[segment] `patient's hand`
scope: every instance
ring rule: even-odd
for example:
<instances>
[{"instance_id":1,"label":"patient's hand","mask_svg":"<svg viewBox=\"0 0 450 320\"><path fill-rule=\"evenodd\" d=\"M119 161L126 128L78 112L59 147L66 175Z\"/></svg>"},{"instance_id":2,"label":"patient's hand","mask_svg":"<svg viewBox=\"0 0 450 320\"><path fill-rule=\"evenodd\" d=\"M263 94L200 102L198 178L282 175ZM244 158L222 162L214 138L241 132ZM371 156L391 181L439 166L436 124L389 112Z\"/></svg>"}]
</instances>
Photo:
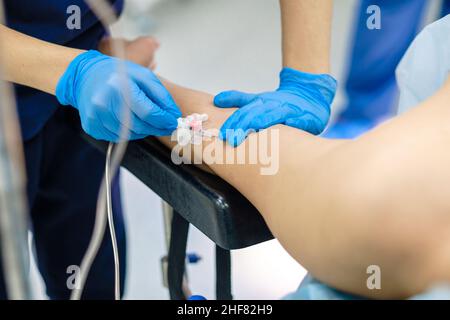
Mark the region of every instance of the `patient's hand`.
<instances>
[{"instance_id":1,"label":"patient's hand","mask_svg":"<svg viewBox=\"0 0 450 320\"><path fill-rule=\"evenodd\" d=\"M155 38L148 36L140 37L136 39L131 41L118 38L114 38L106 37L101 40L97 49L104 54L114 56L114 53L112 49L112 41L123 41L125 46L126 56L127 60L131 61L138 64L151 69L154 70L156 66L155 59L155 53L159 46L159 42Z\"/></svg>"}]
</instances>

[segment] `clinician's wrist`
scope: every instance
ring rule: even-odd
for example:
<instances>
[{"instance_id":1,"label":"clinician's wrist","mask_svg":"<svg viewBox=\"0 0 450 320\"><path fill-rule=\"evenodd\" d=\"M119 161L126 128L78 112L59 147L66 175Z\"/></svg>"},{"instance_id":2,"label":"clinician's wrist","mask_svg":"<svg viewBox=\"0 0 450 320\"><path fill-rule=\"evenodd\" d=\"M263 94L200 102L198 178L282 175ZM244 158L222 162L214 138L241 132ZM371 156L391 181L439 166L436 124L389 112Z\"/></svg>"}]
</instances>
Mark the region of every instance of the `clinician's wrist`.
<instances>
[{"instance_id":1,"label":"clinician's wrist","mask_svg":"<svg viewBox=\"0 0 450 320\"><path fill-rule=\"evenodd\" d=\"M80 75L82 75L94 64L99 60L108 57L95 50L90 50L88 51L82 51L75 56L68 64L64 72L59 79L55 91L55 95L59 103L63 105L71 105L77 108L77 94L79 90L80 79Z\"/></svg>"},{"instance_id":2,"label":"clinician's wrist","mask_svg":"<svg viewBox=\"0 0 450 320\"><path fill-rule=\"evenodd\" d=\"M337 88L337 82L335 78L328 74L317 74L304 72L288 67L284 67L280 73L280 84L278 90L285 90L297 92L301 92L305 94L311 95L318 99L322 100L323 103L330 106L334 99Z\"/></svg>"}]
</instances>

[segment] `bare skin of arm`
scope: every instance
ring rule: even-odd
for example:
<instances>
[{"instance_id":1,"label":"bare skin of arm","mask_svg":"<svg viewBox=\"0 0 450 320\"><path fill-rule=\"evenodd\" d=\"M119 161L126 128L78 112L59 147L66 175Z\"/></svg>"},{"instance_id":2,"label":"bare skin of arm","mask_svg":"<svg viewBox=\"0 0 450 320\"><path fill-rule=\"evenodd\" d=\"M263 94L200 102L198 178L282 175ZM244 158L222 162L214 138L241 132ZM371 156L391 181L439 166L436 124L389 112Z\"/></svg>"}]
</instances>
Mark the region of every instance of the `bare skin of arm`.
<instances>
[{"instance_id":1,"label":"bare skin of arm","mask_svg":"<svg viewBox=\"0 0 450 320\"><path fill-rule=\"evenodd\" d=\"M279 130L279 172L274 175L260 175L261 164L228 164L206 163L212 171L230 183L257 207L273 233L288 252L317 278L344 291L376 298L403 298L421 292L438 281L450 280L450 165L450 84L450 80L436 95L410 112L391 121L354 141L326 140L286 126L277 126L267 130ZM214 108L210 95L177 86L166 81L166 85L184 114L209 113L208 128L219 128L234 110ZM366 268L371 265L380 265L382 277L382 290L368 290ZM203 143L203 150L212 144L223 153L232 148L213 139ZM252 134L239 148L249 148L251 139L263 133ZM167 138L162 141L169 146L174 146Z\"/></svg>"},{"instance_id":2,"label":"bare skin of arm","mask_svg":"<svg viewBox=\"0 0 450 320\"><path fill-rule=\"evenodd\" d=\"M0 55L1 65L4 69L4 80L34 88L42 91L54 95L58 81L67 68L70 63L76 56L86 51L54 44L31 37L0 24ZM126 48L128 59L146 67L154 68L153 56L155 51L159 45L157 41L150 37L141 37L133 41L128 41L121 39L115 41L123 41ZM111 39L107 38L100 42L98 50L105 52L111 52Z\"/></svg>"},{"instance_id":3,"label":"bare skin of arm","mask_svg":"<svg viewBox=\"0 0 450 320\"><path fill-rule=\"evenodd\" d=\"M56 86L60 78L72 60L85 50L73 49L43 41L26 35L11 29L3 25L0 25L0 57L5 74L5 80L37 89L51 94L55 94Z\"/></svg>"},{"instance_id":4,"label":"bare skin of arm","mask_svg":"<svg viewBox=\"0 0 450 320\"><path fill-rule=\"evenodd\" d=\"M329 73L331 27L333 3L333 0L280 0L282 27L283 66L311 73Z\"/></svg>"}]
</instances>

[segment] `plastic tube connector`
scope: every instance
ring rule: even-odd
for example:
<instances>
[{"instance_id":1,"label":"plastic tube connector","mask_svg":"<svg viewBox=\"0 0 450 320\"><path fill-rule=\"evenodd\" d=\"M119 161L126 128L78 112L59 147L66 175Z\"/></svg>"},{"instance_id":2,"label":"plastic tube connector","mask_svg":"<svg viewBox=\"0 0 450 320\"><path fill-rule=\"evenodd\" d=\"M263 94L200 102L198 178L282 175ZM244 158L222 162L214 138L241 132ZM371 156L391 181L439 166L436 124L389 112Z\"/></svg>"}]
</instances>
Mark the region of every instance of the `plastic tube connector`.
<instances>
[{"instance_id":1,"label":"plastic tube connector","mask_svg":"<svg viewBox=\"0 0 450 320\"><path fill-rule=\"evenodd\" d=\"M177 141L180 146L185 146L191 143L195 145L201 144L203 136L212 136L210 133L206 134L206 131L203 130L203 122L207 121L209 117L207 114L201 114L195 113L183 118L178 118L177 120L178 124L176 133L176 137Z\"/></svg>"}]
</instances>

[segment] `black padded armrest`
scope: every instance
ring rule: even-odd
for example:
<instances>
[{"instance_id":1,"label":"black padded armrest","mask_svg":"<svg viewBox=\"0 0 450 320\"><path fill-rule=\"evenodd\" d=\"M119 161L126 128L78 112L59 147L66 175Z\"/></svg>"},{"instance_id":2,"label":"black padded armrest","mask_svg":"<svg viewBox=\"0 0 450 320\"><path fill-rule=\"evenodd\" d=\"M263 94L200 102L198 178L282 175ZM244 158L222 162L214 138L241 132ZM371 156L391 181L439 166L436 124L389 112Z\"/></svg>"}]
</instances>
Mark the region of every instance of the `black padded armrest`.
<instances>
[{"instance_id":1,"label":"black padded armrest","mask_svg":"<svg viewBox=\"0 0 450 320\"><path fill-rule=\"evenodd\" d=\"M223 249L236 249L243 248L269 240L273 238L263 219L255 207L233 187L221 178L203 171L193 165L177 165L172 162L169 149L154 138L148 138L143 140L130 142L125 156L122 165L173 207L181 215ZM108 148L106 143L94 139L85 134L80 128L78 119L70 120L77 128L83 138L103 152Z\"/></svg>"}]
</instances>

